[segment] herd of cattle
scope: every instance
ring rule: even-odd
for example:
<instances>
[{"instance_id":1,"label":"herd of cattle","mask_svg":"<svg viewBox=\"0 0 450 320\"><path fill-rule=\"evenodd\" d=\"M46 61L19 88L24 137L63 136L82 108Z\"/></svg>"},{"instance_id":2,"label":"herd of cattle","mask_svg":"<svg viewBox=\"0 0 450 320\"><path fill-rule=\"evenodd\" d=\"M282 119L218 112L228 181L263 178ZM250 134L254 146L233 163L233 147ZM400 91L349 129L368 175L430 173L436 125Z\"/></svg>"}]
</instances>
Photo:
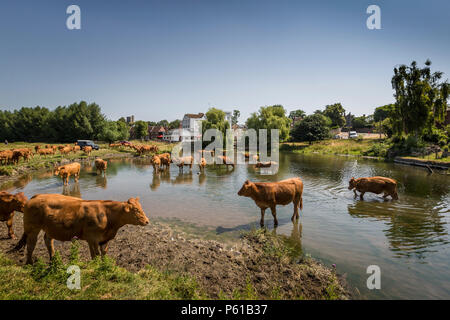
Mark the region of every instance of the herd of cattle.
<instances>
[{"instance_id":1,"label":"herd of cattle","mask_svg":"<svg viewBox=\"0 0 450 320\"><path fill-rule=\"evenodd\" d=\"M65 145L46 145L43 147L37 144L34 148L34 153L31 148L24 148L12 149L0 151L0 164L5 165L12 164L17 165L22 158L25 161L27 161L35 155L45 156L49 155L53 155L58 152L62 155L66 155L72 152L75 153L82 151L89 156L92 151L92 146L87 146L81 147L77 145L71 145L67 144Z\"/></svg>"},{"instance_id":2,"label":"herd of cattle","mask_svg":"<svg viewBox=\"0 0 450 320\"><path fill-rule=\"evenodd\" d=\"M54 254L53 240L69 241L75 238L87 240L92 258L100 254L103 256L107 253L109 240L113 240L119 228L128 224L146 226L149 221L139 202L139 198L131 198L125 202L106 200L84 200L79 198L57 194L35 194L30 200L21 192L16 194L0 191L0 221L5 221L8 229L8 236L14 239L13 223L14 211L23 212L23 222L24 232L20 240L13 250L18 250L27 246L27 263L32 263L32 256L40 230L44 231L44 241L51 259ZM252 182L247 179L238 192L238 196L250 197L261 210L260 226L264 226L264 216L266 208L270 208L274 219L274 226L278 225L275 206L293 203L294 209L292 220L299 218L299 209L303 210L303 181L299 178L292 178L276 182ZM383 193L383 197L391 196L392 199L398 199L397 182L393 179L381 177L350 178L348 190L353 190L356 198L358 190L362 201L365 193L370 192L378 194ZM192 168L195 159L191 156L172 159L169 153L152 155L151 161L155 172L168 169L171 163L176 164L181 170L186 165ZM66 165L56 167L53 173L62 177L64 185L68 184L71 174L78 181L81 165L77 161ZM106 175L107 161L97 158L95 162L96 170ZM206 163L202 150L199 166L200 170L204 170ZM233 162L225 156L219 155L224 164L234 166Z\"/></svg>"}]
</instances>

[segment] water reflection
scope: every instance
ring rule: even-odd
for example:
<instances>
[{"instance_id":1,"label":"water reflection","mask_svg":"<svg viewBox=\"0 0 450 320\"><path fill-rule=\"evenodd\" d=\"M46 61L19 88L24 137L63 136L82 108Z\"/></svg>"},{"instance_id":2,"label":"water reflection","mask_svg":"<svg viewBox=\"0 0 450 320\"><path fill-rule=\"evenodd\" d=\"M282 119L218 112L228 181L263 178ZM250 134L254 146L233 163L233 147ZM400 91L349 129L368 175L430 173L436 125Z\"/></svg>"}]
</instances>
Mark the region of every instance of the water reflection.
<instances>
[{"instance_id":1,"label":"water reflection","mask_svg":"<svg viewBox=\"0 0 450 320\"><path fill-rule=\"evenodd\" d=\"M67 185L63 185L62 192L63 195L75 197L82 198L81 192L80 190L80 186L79 182L75 182L75 183Z\"/></svg>"},{"instance_id":2,"label":"water reflection","mask_svg":"<svg viewBox=\"0 0 450 320\"><path fill-rule=\"evenodd\" d=\"M424 259L428 253L436 252L438 247L449 243L446 225L445 216L436 211L431 207L415 207L410 205L382 203L380 199L380 202L369 201L358 201L348 205L348 211L351 216L361 218L372 218L384 222L387 228L383 230L389 242L389 249L398 257L409 257L413 255L420 259Z\"/></svg>"}]
</instances>

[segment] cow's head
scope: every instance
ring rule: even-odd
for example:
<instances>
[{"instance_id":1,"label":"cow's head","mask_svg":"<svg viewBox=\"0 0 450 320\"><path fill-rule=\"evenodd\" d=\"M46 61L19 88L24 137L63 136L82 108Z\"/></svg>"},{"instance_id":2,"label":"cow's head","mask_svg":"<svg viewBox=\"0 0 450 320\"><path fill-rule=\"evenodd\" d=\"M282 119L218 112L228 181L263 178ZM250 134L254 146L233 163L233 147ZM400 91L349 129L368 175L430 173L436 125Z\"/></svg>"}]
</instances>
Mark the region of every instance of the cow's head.
<instances>
[{"instance_id":1,"label":"cow's head","mask_svg":"<svg viewBox=\"0 0 450 320\"><path fill-rule=\"evenodd\" d=\"M60 175L61 172L64 167L65 166L58 166L60 167L55 167L53 172L55 176L56 174L56 176Z\"/></svg>"},{"instance_id":2,"label":"cow's head","mask_svg":"<svg viewBox=\"0 0 450 320\"><path fill-rule=\"evenodd\" d=\"M24 208L25 205L28 200L28 198L23 194L25 193L21 192L16 194L15 194L12 201L14 205L16 211L18 211L23 212Z\"/></svg>"},{"instance_id":3,"label":"cow's head","mask_svg":"<svg viewBox=\"0 0 450 320\"><path fill-rule=\"evenodd\" d=\"M353 176L349 181L349 185L348 189L351 190L355 188L356 186L356 180Z\"/></svg>"},{"instance_id":4,"label":"cow's head","mask_svg":"<svg viewBox=\"0 0 450 320\"><path fill-rule=\"evenodd\" d=\"M240 196L244 196L249 197L251 195L252 187L253 183L248 180L246 180L241 188L238 192L239 197Z\"/></svg>"},{"instance_id":5,"label":"cow's head","mask_svg":"<svg viewBox=\"0 0 450 320\"><path fill-rule=\"evenodd\" d=\"M124 210L127 215L128 224L129 223L135 225L145 225L149 224L149 219L148 219L139 202L139 197L135 198L130 198L125 205Z\"/></svg>"}]
</instances>

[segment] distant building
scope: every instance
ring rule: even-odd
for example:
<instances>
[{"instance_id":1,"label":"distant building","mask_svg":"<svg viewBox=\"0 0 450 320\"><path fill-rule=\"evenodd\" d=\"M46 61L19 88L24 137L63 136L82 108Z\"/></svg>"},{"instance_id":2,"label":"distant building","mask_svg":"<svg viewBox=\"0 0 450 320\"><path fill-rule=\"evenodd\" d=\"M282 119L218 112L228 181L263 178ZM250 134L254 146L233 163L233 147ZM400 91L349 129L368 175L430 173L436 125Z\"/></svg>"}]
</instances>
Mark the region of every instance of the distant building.
<instances>
[{"instance_id":1,"label":"distant building","mask_svg":"<svg viewBox=\"0 0 450 320\"><path fill-rule=\"evenodd\" d=\"M148 135L149 139L154 140L159 140L163 139L163 137L167 130L168 129L162 126L149 126L148 129Z\"/></svg>"},{"instance_id":2,"label":"distant building","mask_svg":"<svg viewBox=\"0 0 450 320\"><path fill-rule=\"evenodd\" d=\"M185 114L182 120L182 124L181 126L183 130L181 136L183 137L183 141L188 141L190 138L190 141L200 140L202 135L201 128L201 122L205 120L206 119L204 113L199 113L197 114Z\"/></svg>"},{"instance_id":3,"label":"distant building","mask_svg":"<svg viewBox=\"0 0 450 320\"><path fill-rule=\"evenodd\" d=\"M133 124L134 122L134 115L130 115L132 116L127 116L126 118L126 122L129 124Z\"/></svg>"}]
</instances>

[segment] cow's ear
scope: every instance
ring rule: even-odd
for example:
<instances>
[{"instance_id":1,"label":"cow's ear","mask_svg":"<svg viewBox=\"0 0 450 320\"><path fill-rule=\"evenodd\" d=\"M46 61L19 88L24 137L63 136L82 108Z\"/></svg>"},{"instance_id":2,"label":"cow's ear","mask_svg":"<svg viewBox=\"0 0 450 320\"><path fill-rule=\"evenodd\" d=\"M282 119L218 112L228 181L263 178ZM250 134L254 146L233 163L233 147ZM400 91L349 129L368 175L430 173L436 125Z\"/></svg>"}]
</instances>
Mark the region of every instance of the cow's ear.
<instances>
[{"instance_id":1,"label":"cow's ear","mask_svg":"<svg viewBox=\"0 0 450 320\"><path fill-rule=\"evenodd\" d=\"M138 201L140 200L140 197L137 197L135 198L137 202Z\"/></svg>"},{"instance_id":2,"label":"cow's ear","mask_svg":"<svg viewBox=\"0 0 450 320\"><path fill-rule=\"evenodd\" d=\"M247 180L246 179L245 184L249 184L250 182L251 181Z\"/></svg>"},{"instance_id":3,"label":"cow's ear","mask_svg":"<svg viewBox=\"0 0 450 320\"><path fill-rule=\"evenodd\" d=\"M124 210L127 214L128 213L130 212L130 208L131 206L127 204L126 206L125 204Z\"/></svg>"}]
</instances>

